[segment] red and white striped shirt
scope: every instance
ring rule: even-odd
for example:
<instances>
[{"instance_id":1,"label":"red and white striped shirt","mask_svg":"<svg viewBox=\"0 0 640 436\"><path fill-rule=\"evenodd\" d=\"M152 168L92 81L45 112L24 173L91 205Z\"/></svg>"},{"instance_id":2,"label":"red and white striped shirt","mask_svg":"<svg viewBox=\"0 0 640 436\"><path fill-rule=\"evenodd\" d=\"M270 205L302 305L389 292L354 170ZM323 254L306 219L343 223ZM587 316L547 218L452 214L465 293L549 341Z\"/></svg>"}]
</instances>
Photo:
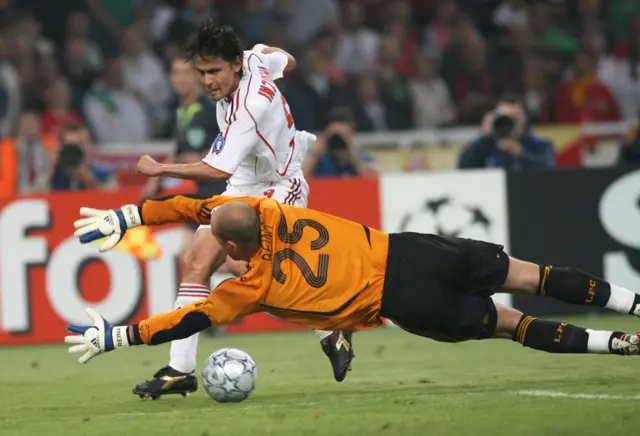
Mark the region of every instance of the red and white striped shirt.
<instances>
[{"instance_id":1,"label":"red and white striped shirt","mask_svg":"<svg viewBox=\"0 0 640 436\"><path fill-rule=\"evenodd\" d=\"M264 182L274 182L295 177L302 177L301 165L309 142L316 139L311 135L297 131L288 103L273 81L282 77L288 61L287 55L278 52L266 54L244 51L243 74L238 87L231 95L217 103L217 119L221 134L213 143L209 153L202 161L217 169L232 174L229 183L236 186L249 185Z\"/></svg>"}]
</instances>

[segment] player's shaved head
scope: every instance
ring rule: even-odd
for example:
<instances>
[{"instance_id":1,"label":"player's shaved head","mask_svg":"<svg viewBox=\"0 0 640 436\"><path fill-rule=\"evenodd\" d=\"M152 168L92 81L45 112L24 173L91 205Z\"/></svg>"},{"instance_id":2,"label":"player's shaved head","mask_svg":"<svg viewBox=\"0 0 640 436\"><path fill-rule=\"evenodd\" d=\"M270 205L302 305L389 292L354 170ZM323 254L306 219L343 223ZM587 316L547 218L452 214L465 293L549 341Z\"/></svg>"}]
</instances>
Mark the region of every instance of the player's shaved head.
<instances>
[{"instance_id":1,"label":"player's shaved head","mask_svg":"<svg viewBox=\"0 0 640 436\"><path fill-rule=\"evenodd\" d=\"M222 242L233 242L243 248L253 248L260 245L260 218L258 212L250 205L246 203L237 201L239 202L231 202L217 208L211 217L211 225L212 231Z\"/></svg>"}]
</instances>

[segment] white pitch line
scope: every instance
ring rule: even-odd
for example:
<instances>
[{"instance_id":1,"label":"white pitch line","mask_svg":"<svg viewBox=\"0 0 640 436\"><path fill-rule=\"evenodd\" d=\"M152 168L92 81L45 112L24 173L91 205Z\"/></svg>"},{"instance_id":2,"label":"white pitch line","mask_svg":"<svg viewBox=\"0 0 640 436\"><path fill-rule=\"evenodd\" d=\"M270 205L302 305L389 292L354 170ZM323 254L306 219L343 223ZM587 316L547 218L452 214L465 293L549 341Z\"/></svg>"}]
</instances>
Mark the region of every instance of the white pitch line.
<instances>
[{"instance_id":1,"label":"white pitch line","mask_svg":"<svg viewBox=\"0 0 640 436\"><path fill-rule=\"evenodd\" d=\"M240 406L243 410L250 409L267 409L296 406L303 407L308 407L326 404L345 403L362 401L362 397L340 397L327 401L307 401L291 403L255 404L242 403ZM188 409L161 410L125 412L113 414L109 416L141 416L161 414L199 412L209 412L219 410L225 410L221 407L216 407L217 403L214 402L211 407ZM441 396L443 394L437 394L422 393L418 394L397 396L392 399L396 400L407 400ZM474 395L483 395L490 392L458 392L454 393L447 393L443 395L463 395L467 396Z\"/></svg>"},{"instance_id":2,"label":"white pitch line","mask_svg":"<svg viewBox=\"0 0 640 436\"><path fill-rule=\"evenodd\" d=\"M511 394L517 395L539 397L563 398L578 399L609 399L632 400L640 400L640 395L605 394L574 393L570 393L557 391L533 390L519 390L515 391L510 391Z\"/></svg>"},{"instance_id":3,"label":"white pitch line","mask_svg":"<svg viewBox=\"0 0 640 436\"><path fill-rule=\"evenodd\" d=\"M640 395L605 394L571 393L556 391L532 390L517 390L515 391L479 391L464 393L466 392L446 392L437 394L423 393L419 394L398 396L392 398L402 400L426 398L431 397L438 397L444 395L463 395L467 396L476 395L490 395L501 394L540 397L544 397L578 399L601 399L624 400L640 400ZM243 410L252 409L269 409L285 407L308 407L332 403L346 403L358 401L362 401L362 397L339 397L328 401L306 401L291 403L254 404L248 403L243 403L239 405ZM214 402L211 407L205 407L189 409L157 410L140 411L116 413L109 416L141 416L182 413L199 412L209 412L219 410L224 410L224 408L219 406Z\"/></svg>"}]
</instances>

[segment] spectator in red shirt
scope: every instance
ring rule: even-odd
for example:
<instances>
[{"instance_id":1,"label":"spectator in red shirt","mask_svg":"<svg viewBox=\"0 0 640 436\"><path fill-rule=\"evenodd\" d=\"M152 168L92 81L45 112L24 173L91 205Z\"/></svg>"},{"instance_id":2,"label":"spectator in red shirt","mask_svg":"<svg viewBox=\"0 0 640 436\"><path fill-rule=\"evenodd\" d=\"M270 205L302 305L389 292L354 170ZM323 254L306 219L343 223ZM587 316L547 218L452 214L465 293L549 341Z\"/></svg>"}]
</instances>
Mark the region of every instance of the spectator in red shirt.
<instances>
[{"instance_id":1,"label":"spectator in red shirt","mask_svg":"<svg viewBox=\"0 0 640 436\"><path fill-rule=\"evenodd\" d=\"M82 117L76 112L71 109L71 92L69 83L65 78L60 77L51 84L46 97L47 103L47 107L42 116L42 127L43 133L57 135L58 131L67 124L78 123L82 123Z\"/></svg>"},{"instance_id":2,"label":"spectator in red shirt","mask_svg":"<svg viewBox=\"0 0 640 436\"><path fill-rule=\"evenodd\" d=\"M560 84L556 92L555 114L558 122L563 123L598 122L619 121L621 117L619 105L610 89L596 78L598 61L596 55L588 51L578 50L574 57L574 77Z\"/></svg>"}]
</instances>

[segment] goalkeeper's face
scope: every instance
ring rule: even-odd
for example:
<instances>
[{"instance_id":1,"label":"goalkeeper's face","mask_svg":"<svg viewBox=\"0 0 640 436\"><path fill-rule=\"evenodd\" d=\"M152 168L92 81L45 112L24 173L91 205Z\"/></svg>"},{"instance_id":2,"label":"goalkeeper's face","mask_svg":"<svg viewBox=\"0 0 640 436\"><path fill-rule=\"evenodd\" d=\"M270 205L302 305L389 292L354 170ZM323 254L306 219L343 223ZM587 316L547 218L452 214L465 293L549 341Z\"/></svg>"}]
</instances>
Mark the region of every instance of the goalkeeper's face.
<instances>
[{"instance_id":1,"label":"goalkeeper's face","mask_svg":"<svg viewBox=\"0 0 640 436\"><path fill-rule=\"evenodd\" d=\"M240 79L240 73L242 66L242 61L239 56L235 63L230 63L220 58L210 58L196 57L194 63L195 67L199 74L206 91L213 101L217 101L221 100L233 92L238 86Z\"/></svg>"}]
</instances>

